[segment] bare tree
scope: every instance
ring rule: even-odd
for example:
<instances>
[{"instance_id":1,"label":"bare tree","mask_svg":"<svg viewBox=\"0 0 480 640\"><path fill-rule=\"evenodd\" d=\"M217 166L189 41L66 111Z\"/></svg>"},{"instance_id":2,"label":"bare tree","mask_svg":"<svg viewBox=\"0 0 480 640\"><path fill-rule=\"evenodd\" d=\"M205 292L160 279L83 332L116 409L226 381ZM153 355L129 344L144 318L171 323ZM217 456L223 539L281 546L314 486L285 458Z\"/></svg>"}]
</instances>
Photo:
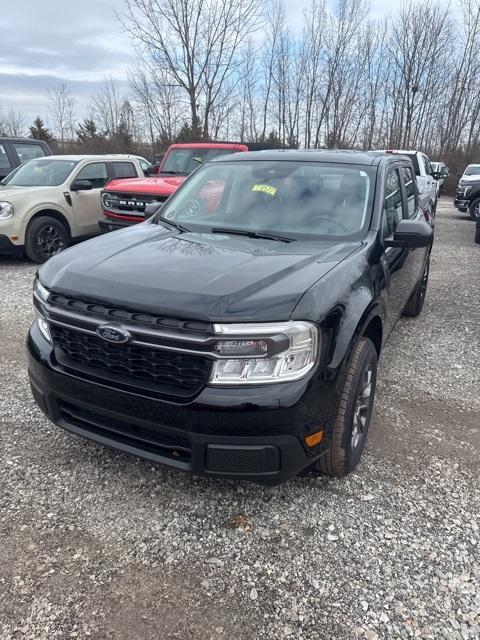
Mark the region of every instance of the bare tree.
<instances>
[{"instance_id":1,"label":"bare tree","mask_svg":"<svg viewBox=\"0 0 480 640\"><path fill-rule=\"evenodd\" d=\"M120 91L117 85L113 79L109 78L103 82L98 93L92 97L91 111L94 118L99 124L100 128L108 135L114 135L119 128L122 121L124 105L126 97Z\"/></svg>"},{"instance_id":2,"label":"bare tree","mask_svg":"<svg viewBox=\"0 0 480 640\"><path fill-rule=\"evenodd\" d=\"M47 92L49 103L49 110L54 130L60 141L62 151L65 152L65 141L74 139L75 123L75 118L74 114L75 104L75 100L73 95L66 82L62 82L56 87Z\"/></svg>"},{"instance_id":3,"label":"bare tree","mask_svg":"<svg viewBox=\"0 0 480 640\"><path fill-rule=\"evenodd\" d=\"M119 19L141 49L143 57L148 56L156 68L162 68L172 84L182 90L188 99L193 137L208 137L210 118L220 98L223 87L236 74L238 62L237 56L246 38L260 26L260 0L126 0L126 13Z\"/></svg>"},{"instance_id":4,"label":"bare tree","mask_svg":"<svg viewBox=\"0 0 480 640\"><path fill-rule=\"evenodd\" d=\"M14 137L20 137L24 135L26 130L25 119L21 113L11 105L4 109L0 108L0 135Z\"/></svg>"},{"instance_id":5,"label":"bare tree","mask_svg":"<svg viewBox=\"0 0 480 640\"><path fill-rule=\"evenodd\" d=\"M180 95L179 88L171 85L164 72L160 69L156 69L151 65L149 60L142 60L129 74L130 87L132 96L132 103L136 111L138 120L145 132L146 137L153 147L159 142L160 146L165 146L172 142L178 134L183 122L188 119L188 106Z\"/></svg>"}]
</instances>

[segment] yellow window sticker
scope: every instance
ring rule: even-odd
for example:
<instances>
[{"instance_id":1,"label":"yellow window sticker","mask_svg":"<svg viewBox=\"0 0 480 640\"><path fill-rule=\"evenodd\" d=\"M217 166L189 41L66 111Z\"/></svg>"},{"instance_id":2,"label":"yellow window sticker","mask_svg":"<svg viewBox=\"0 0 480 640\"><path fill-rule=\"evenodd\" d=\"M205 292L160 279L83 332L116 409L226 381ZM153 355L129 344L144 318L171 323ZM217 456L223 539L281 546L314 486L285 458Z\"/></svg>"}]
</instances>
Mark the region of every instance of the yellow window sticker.
<instances>
[{"instance_id":1,"label":"yellow window sticker","mask_svg":"<svg viewBox=\"0 0 480 640\"><path fill-rule=\"evenodd\" d=\"M263 184L257 184L252 187L252 192L262 192L274 197L277 191L277 188L269 185Z\"/></svg>"}]
</instances>

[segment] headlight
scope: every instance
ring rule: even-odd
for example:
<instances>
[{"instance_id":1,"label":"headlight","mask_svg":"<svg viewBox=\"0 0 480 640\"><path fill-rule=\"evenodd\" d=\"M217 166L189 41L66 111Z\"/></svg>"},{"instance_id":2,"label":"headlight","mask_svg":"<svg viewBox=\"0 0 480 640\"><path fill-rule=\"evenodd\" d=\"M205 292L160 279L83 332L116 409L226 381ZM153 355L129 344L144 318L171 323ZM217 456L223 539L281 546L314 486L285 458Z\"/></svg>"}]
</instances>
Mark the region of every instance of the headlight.
<instances>
[{"instance_id":1,"label":"headlight","mask_svg":"<svg viewBox=\"0 0 480 640\"><path fill-rule=\"evenodd\" d=\"M103 192L101 198L102 206L107 210L112 208L112 200L111 195L107 192Z\"/></svg>"},{"instance_id":2,"label":"headlight","mask_svg":"<svg viewBox=\"0 0 480 640\"><path fill-rule=\"evenodd\" d=\"M38 327L41 333L46 340L50 343L52 343L52 341L48 322L42 313L42 306L37 303L35 304L35 308L37 316L37 321ZM50 295L50 293L39 281L37 277L34 282L34 292L37 297L43 302L47 302Z\"/></svg>"},{"instance_id":3,"label":"headlight","mask_svg":"<svg viewBox=\"0 0 480 640\"><path fill-rule=\"evenodd\" d=\"M49 326L48 322L44 319L41 315L37 314L37 323L40 331L44 338L51 344L52 342Z\"/></svg>"},{"instance_id":4,"label":"headlight","mask_svg":"<svg viewBox=\"0 0 480 640\"><path fill-rule=\"evenodd\" d=\"M472 186L468 186L464 188L464 197L472 190Z\"/></svg>"},{"instance_id":5,"label":"headlight","mask_svg":"<svg viewBox=\"0 0 480 640\"><path fill-rule=\"evenodd\" d=\"M3 201L0 201L0 220L5 220L11 218L14 214L14 207L12 203Z\"/></svg>"},{"instance_id":6,"label":"headlight","mask_svg":"<svg viewBox=\"0 0 480 640\"><path fill-rule=\"evenodd\" d=\"M34 282L34 291L42 301L47 302L50 295L50 292L42 285L38 279L37 277Z\"/></svg>"},{"instance_id":7,"label":"headlight","mask_svg":"<svg viewBox=\"0 0 480 640\"><path fill-rule=\"evenodd\" d=\"M221 357L215 361L211 374L210 383L216 385L230 385L261 384L297 380L306 375L315 366L318 350L318 328L309 322L287 322L283 323L237 324L214 324L214 333L225 338L216 343L215 350Z\"/></svg>"}]
</instances>

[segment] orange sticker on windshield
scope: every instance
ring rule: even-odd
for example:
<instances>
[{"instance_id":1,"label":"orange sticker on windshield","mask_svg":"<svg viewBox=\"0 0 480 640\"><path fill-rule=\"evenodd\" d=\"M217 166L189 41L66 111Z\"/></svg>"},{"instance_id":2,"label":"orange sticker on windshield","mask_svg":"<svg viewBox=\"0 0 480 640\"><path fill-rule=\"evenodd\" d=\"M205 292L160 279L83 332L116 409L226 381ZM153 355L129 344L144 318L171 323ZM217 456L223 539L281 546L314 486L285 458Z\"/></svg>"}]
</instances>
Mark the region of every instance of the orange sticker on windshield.
<instances>
[{"instance_id":1,"label":"orange sticker on windshield","mask_svg":"<svg viewBox=\"0 0 480 640\"><path fill-rule=\"evenodd\" d=\"M269 185L261 184L257 184L252 187L252 192L262 192L267 194L274 197L278 189Z\"/></svg>"}]
</instances>

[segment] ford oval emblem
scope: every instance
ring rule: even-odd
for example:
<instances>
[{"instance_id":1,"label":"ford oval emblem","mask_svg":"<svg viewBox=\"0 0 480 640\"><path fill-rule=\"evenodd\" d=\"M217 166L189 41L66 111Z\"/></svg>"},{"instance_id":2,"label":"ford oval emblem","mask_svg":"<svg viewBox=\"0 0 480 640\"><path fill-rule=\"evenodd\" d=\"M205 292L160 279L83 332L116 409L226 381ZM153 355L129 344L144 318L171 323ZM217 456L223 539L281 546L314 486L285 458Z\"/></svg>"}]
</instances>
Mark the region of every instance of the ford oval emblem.
<instances>
[{"instance_id":1,"label":"ford oval emblem","mask_svg":"<svg viewBox=\"0 0 480 640\"><path fill-rule=\"evenodd\" d=\"M104 340L111 343L118 344L123 344L128 342L131 338L131 334L126 330L122 328L114 326L108 325L103 325L96 328L96 333Z\"/></svg>"}]
</instances>

